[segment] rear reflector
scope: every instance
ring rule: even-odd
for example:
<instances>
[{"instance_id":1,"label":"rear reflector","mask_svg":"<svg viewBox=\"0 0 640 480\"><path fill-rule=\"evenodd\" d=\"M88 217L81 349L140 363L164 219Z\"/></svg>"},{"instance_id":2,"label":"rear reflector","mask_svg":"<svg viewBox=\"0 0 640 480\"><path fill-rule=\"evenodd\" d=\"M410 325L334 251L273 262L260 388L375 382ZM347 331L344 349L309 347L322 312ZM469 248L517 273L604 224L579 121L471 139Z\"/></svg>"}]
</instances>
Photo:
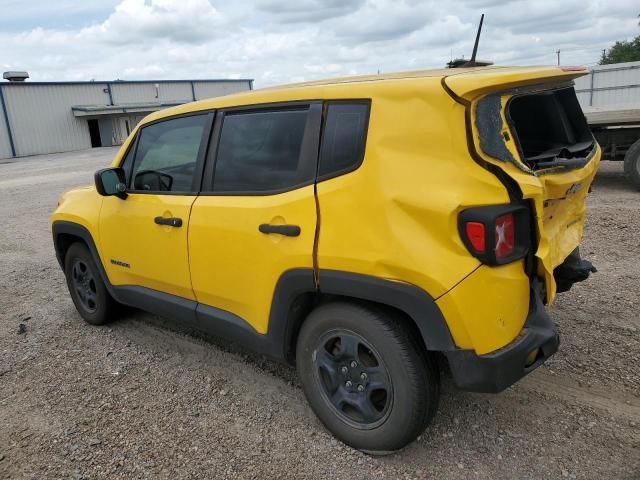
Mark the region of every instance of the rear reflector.
<instances>
[{"instance_id":1,"label":"rear reflector","mask_svg":"<svg viewBox=\"0 0 640 480\"><path fill-rule=\"evenodd\" d=\"M477 252L481 253L485 252L485 227L483 223L477 222L466 222L466 234L468 239L472 246Z\"/></svg>"},{"instance_id":2,"label":"rear reflector","mask_svg":"<svg viewBox=\"0 0 640 480\"><path fill-rule=\"evenodd\" d=\"M515 241L515 237L514 218L512 212L504 215L497 217L495 221L495 255L498 260L509 255L513 252Z\"/></svg>"}]
</instances>

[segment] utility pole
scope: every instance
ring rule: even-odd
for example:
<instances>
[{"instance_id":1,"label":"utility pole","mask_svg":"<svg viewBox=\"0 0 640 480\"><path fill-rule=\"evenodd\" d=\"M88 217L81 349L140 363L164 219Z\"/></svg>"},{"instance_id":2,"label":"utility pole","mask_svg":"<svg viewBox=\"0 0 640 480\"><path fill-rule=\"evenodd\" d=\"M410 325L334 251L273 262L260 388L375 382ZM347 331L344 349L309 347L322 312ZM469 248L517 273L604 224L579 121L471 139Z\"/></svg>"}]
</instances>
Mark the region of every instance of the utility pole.
<instances>
[{"instance_id":1,"label":"utility pole","mask_svg":"<svg viewBox=\"0 0 640 480\"><path fill-rule=\"evenodd\" d=\"M559 67L560 63L560 51L559 48L556 52L557 56L557 64Z\"/></svg>"}]
</instances>

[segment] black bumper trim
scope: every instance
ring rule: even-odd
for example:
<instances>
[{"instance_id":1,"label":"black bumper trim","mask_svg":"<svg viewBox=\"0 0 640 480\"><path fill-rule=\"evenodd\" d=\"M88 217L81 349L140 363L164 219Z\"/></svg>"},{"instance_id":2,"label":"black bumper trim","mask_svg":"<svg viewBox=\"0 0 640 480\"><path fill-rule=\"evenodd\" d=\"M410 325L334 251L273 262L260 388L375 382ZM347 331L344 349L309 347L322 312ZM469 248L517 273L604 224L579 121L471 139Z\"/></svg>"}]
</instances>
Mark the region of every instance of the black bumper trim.
<instances>
[{"instance_id":1,"label":"black bumper trim","mask_svg":"<svg viewBox=\"0 0 640 480\"><path fill-rule=\"evenodd\" d=\"M486 355L478 355L472 350L456 350L444 352L447 357L455 383L462 390L485 393L497 393L505 389L538 367L558 350L559 342L559 335L552 320L546 311L541 299L541 285L536 282L531 291L531 304L530 311L521 334L514 342L499 350ZM540 352L533 364L526 366L528 356L535 348L540 348Z\"/></svg>"}]
</instances>

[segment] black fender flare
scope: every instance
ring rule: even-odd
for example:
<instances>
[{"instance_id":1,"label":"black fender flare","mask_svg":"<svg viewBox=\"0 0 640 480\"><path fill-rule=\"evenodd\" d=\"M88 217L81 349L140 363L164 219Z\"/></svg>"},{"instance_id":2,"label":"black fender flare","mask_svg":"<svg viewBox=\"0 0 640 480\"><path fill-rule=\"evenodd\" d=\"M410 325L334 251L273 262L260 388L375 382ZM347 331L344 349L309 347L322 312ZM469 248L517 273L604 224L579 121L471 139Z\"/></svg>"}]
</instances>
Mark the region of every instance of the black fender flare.
<instances>
[{"instance_id":1,"label":"black fender flare","mask_svg":"<svg viewBox=\"0 0 640 480\"><path fill-rule=\"evenodd\" d=\"M65 266L65 260L64 256L68 247L63 240L65 235L80 238L87 246L92 256L94 261L97 266L110 294L113 294L112 287L109 281L98 251L93 238L88 229L82 225L69 221L57 220L52 223L52 230L53 242L57 260L63 271Z\"/></svg>"},{"instance_id":2,"label":"black fender flare","mask_svg":"<svg viewBox=\"0 0 640 480\"><path fill-rule=\"evenodd\" d=\"M419 331L428 350L437 351L448 351L456 348L451 336L447 323L439 308L432 297L422 289L414 285L403 282L365 275L331 270L320 270L320 293L343 295L387 305L403 312L414 322Z\"/></svg>"},{"instance_id":3,"label":"black fender flare","mask_svg":"<svg viewBox=\"0 0 640 480\"><path fill-rule=\"evenodd\" d=\"M274 292L269 321L268 334L272 346L283 346L283 358L291 361L289 349L299 324L292 316L292 306L299 296L309 293L333 295L374 302L392 307L403 312L413 321L421 335L427 349L433 351L447 351L456 350L447 324L439 308L432 297L419 287L407 283L354 273L320 269L319 274L319 289L315 289L313 269L290 269L281 276Z\"/></svg>"}]
</instances>

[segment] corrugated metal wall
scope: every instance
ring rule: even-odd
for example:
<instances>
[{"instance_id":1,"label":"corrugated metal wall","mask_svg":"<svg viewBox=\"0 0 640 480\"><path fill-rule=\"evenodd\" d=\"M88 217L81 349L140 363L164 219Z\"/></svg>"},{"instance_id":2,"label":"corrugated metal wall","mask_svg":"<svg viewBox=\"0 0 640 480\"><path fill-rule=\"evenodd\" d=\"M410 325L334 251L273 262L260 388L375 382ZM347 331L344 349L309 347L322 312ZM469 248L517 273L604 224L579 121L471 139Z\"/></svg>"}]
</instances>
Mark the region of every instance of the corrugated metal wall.
<instances>
[{"instance_id":1,"label":"corrugated metal wall","mask_svg":"<svg viewBox=\"0 0 640 480\"><path fill-rule=\"evenodd\" d=\"M155 102L189 102L193 100L191 91L191 87L189 83L158 83L157 93L159 97L156 97L156 88L154 83L121 83L115 82L111 84L113 98L114 104L125 104Z\"/></svg>"},{"instance_id":2,"label":"corrugated metal wall","mask_svg":"<svg viewBox=\"0 0 640 480\"><path fill-rule=\"evenodd\" d=\"M4 115L0 104L0 159L12 157L12 153L10 145L9 137Z\"/></svg>"},{"instance_id":3,"label":"corrugated metal wall","mask_svg":"<svg viewBox=\"0 0 640 480\"><path fill-rule=\"evenodd\" d=\"M71 111L71 105L94 104L108 104L108 95L103 92L105 84L41 85L26 85L12 83L3 85L5 101L11 126L17 156L60 152L90 148L91 144L86 119L74 117Z\"/></svg>"},{"instance_id":4,"label":"corrugated metal wall","mask_svg":"<svg viewBox=\"0 0 640 480\"><path fill-rule=\"evenodd\" d=\"M236 93L248 90L251 88L251 82L247 81L229 82L216 84L209 82L195 81L194 84L195 95L197 100L198 100Z\"/></svg>"},{"instance_id":5,"label":"corrugated metal wall","mask_svg":"<svg viewBox=\"0 0 640 480\"><path fill-rule=\"evenodd\" d=\"M71 107L79 105L110 105L110 100L106 82L84 83L57 83L45 84L9 82L2 84L3 92L17 156L62 152L90 148L91 142L86 117L74 117ZM247 80L229 81L212 81L109 82L113 103L117 105L148 103L183 103L192 101L195 92L196 99L209 98L248 90L252 84ZM12 158L7 131L4 124L4 117L0 110L0 158Z\"/></svg>"},{"instance_id":6,"label":"corrugated metal wall","mask_svg":"<svg viewBox=\"0 0 640 480\"><path fill-rule=\"evenodd\" d=\"M616 64L596 66L591 68L589 74L575 80L575 88L582 108L595 107L607 107L640 105L640 62L627 62Z\"/></svg>"}]
</instances>

